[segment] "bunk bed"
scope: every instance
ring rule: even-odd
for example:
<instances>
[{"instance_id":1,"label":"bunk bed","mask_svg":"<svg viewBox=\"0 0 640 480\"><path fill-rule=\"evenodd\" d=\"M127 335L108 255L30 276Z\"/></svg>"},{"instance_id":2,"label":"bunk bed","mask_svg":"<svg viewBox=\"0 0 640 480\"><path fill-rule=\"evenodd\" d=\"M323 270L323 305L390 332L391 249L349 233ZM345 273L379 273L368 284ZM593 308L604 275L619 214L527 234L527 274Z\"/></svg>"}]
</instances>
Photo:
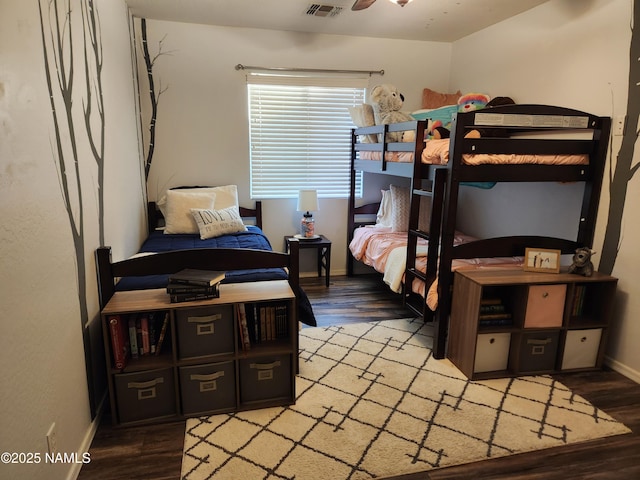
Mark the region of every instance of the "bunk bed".
<instances>
[{"instance_id":1,"label":"bunk bed","mask_svg":"<svg viewBox=\"0 0 640 480\"><path fill-rule=\"evenodd\" d=\"M165 217L155 202L148 202L148 234L137 254L120 261L112 262L111 246L100 246L95 253L100 307L104 307L116 291L140 290L166 287L169 275L185 268L220 270L226 273L223 283L235 283L270 280L287 280L296 296L298 305L298 320L314 327L316 322L309 300L299 283L299 251L297 242L292 242L289 253L274 252L266 235L261 231L262 219L261 202L257 201L254 208L238 207L242 222L246 222L245 229L205 239L198 233L179 233L165 234L163 230L166 226Z\"/></svg>"},{"instance_id":2,"label":"bunk bed","mask_svg":"<svg viewBox=\"0 0 640 480\"><path fill-rule=\"evenodd\" d=\"M450 139L425 141L426 120L354 129L352 135L351 195L349 201L348 245L352 245L357 228L372 222L359 220L365 214L376 213L378 204L370 204L357 207L354 192L356 174L360 171L410 178L411 188L409 224L404 240L406 244L402 293L404 304L426 321L434 321L434 357L445 357L448 321L452 299L453 270L457 262L478 263L476 259L492 259L494 263L517 263L528 247L556 249L565 254L573 253L580 246L592 247L598 204L607 152L610 129L610 119L571 109L542 105L506 105L465 113L459 113L453 121ZM574 240L540 236L515 236L479 239L465 238L461 241L456 229L458 200L461 185L468 184L487 187L496 182L583 182L584 187L578 231ZM375 135L380 139L385 138L388 131L415 131L415 141L403 143L364 143L361 139ZM428 229L419 228L421 197L431 197ZM349 251L348 273L353 274L353 258ZM416 251L426 250L426 257L417 258Z\"/></svg>"}]
</instances>

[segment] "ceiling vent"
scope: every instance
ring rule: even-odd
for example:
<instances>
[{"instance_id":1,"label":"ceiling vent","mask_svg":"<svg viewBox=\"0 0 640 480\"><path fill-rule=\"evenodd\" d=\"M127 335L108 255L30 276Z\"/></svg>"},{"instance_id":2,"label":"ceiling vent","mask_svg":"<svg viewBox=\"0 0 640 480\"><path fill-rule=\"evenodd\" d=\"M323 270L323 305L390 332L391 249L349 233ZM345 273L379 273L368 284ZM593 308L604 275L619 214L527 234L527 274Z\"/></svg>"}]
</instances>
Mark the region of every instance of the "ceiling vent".
<instances>
[{"instance_id":1,"label":"ceiling vent","mask_svg":"<svg viewBox=\"0 0 640 480\"><path fill-rule=\"evenodd\" d=\"M341 7L329 5L310 4L306 12L307 15L319 17L335 17L344 9Z\"/></svg>"}]
</instances>

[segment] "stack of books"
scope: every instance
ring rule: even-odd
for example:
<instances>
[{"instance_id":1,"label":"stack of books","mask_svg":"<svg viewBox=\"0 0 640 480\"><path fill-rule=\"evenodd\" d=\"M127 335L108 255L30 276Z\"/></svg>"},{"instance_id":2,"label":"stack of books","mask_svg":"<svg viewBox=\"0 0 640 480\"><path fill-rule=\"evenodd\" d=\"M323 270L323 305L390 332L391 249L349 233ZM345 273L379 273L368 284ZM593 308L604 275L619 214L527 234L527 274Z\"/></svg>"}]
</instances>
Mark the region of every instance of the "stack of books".
<instances>
[{"instance_id":1,"label":"stack of books","mask_svg":"<svg viewBox=\"0 0 640 480\"><path fill-rule=\"evenodd\" d=\"M175 303L216 298L220 297L219 288L221 282L225 277L225 272L221 271L190 269L184 269L170 276L167 287L167 292L170 296L170 302Z\"/></svg>"},{"instance_id":2,"label":"stack of books","mask_svg":"<svg viewBox=\"0 0 640 480\"><path fill-rule=\"evenodd\" d=\"M482 326L505 326L513 324L512 315L508 311L501 299L497 298L481 298L480 308L479 323Z\"/></svg>"}]
</instances>

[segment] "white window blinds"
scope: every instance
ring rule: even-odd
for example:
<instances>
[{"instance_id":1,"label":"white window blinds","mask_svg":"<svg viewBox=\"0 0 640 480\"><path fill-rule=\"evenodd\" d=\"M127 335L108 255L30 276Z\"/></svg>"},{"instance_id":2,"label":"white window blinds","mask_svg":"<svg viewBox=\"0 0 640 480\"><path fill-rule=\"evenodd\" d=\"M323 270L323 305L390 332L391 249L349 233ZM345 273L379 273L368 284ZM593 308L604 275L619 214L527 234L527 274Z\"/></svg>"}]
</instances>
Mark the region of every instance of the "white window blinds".
<instances>
[{"instance_id":1,"label":"white window blinds","mask_svg":"<svg viewBox=\"0 0 640 480\"><path fill-rule=\"evenodd\" d=\"M322 197L348 197L350 189L351 128L354 127L347 107L363 104L365 96L366 79L257 76L248 78L250 136L251 198L279 198L296 197L300 189L315 188ZM361 197L361 174L356 177L356 196Z\"/></svg>"}]
</instances>

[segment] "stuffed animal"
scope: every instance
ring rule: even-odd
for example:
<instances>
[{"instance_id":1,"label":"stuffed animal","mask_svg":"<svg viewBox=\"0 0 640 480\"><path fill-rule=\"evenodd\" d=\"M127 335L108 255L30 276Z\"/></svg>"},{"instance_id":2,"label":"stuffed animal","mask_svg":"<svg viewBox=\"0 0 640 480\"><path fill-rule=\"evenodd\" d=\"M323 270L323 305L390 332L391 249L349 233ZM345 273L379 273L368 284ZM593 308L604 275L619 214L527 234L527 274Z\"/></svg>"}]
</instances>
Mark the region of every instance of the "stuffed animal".
<instances>
[{"instance_id":1,"label":"stuffed animal","mask_svg":"<svg viewBox=\"0 0 640 480\"><path fill-rule=\"evenodd\" d=\"M588 277L593 275L594 270L594 266L590 259L595 252L591 251L589 248L581 247L576 250L573 256L573 261L569 269L569 273L573 273L581 275Z\"/></svg>"},{"instance_id":2,"label":"stuffed animal","mask_svg":"<svg viewBox=\"0 0 640 480\"><path fill-rule=\"evenodd\" d=\"M457 101L457 112L468 112L484 108L490 102L490 98L488 95L475 93L469 93L459 97ZM435 139L444 139L450 137L450 132L448 126L444 126L441 121L434 121L429 126L427 132L428 137Z\"/></svg>"},{"instance_id":3,"label":"stuffed animal","mask_svg":"<svg viewBox=\"0 0 640 480\"><path fill-rule=\"evenodd\" d=\"M498 97L488 100L489 96L482 94L476 94L472 93L460 97L458 101L458 112L466 112L499 106L515 104L514 100L509 97ZM508 130L504 129L475 129L468 132L465 137L469 138L492 137L508 137ZM445 128L440 122L435 122L430 128L428 133L435 139L448 138L450 137L449 129Z\"/></svg>"},{"instance_id":4,"label":"stuffed animal","mask_svg":"<svg viewBox=\"0 0 640 480\"><path fill-rule=\"evenodd\" d=\"M400 111L403 105L404 98L393 84L382 84L374 87L371 92L370 97L371 104L373 105L376 125L380 125L412 121L413 117L406 113ZM397 132L387 133L386 142L403 142L413 141L415 137L415 131L408 131L406 132Z\"/></svg>"},{"instance_id":5,"label":"stuffed animal","mask_svg":"<svg viewBox=\"0 0 640 480\"><path fill-rule=\"evenodd\" d=\"M457 103L458 107L458 112L468 112L483 109L489 103L490 99L488 95L476 93L470 93L464 95L459 98Z\"/></svg>"}]
</instances>

